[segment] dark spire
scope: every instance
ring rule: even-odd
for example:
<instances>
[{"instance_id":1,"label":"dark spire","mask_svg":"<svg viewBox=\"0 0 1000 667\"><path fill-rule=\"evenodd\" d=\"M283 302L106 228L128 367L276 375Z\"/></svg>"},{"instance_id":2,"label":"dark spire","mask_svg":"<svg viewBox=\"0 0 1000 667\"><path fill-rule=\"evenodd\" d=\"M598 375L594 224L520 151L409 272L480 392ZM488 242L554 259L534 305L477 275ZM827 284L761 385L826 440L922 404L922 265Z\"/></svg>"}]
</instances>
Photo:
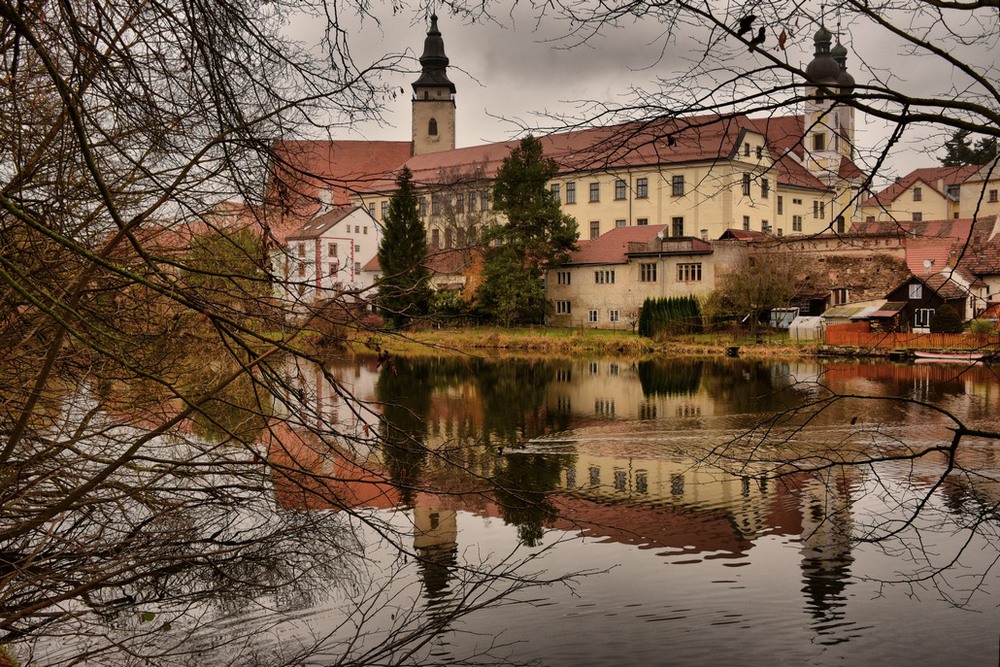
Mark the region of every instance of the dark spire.
<instances>
[{"instance_id":1,"label":"dark spire","mask_svg":"<svg viewBox=\"0 0 1000 667\"><path fill-rule=\"evenodd\" d=\"M419 58L422 68L421 75L412 85L415 90L422 87L447 87L453 95L456 91L455 84L448 79L446 71L450 59L445 55L444 43L437 25L437 14L431 16L431 25L426 36L423 55Z\"/></svg>"},{"instance_id":2,"label":"dark spire","mask_svg":"<svg viewBox=\"0 0 1000 667\"><path fill-rule=\"evenodd\" d=\"M814 58L807 66L805 72L810 83L833 83L837 82L841 71L841 67L830 53L830 46L833 36L822 24L814 37L815 50Z\"/></svg>"}]
</instances>

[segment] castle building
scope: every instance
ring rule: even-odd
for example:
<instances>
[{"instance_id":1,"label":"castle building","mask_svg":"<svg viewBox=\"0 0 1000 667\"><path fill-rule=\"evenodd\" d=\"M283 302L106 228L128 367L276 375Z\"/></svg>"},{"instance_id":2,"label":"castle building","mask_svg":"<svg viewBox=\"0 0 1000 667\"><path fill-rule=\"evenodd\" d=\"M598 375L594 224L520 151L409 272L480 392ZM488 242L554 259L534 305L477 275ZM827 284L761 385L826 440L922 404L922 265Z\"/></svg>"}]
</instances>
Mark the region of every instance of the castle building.
<instances>
[{"instance_id":1,"label":"castle building","mask_svg":"<svg viewBox=\"0 0 1000 667\"><path fill-rule=\"evenodd\" d=\"M855 215L854 202L864 177L854 162L854 111L836 100L854 89L854 81L846 68L847 49L839 43L831 50L832 33L821 27L815 36L815 56L806 69L805 113L756 118L743 115L658 118L540 136L546 155L557 161L560 171L550 184L552 194L577 221L581 239L594 239L616 227L666 225L668 236L716 239L729 229L784 235L846 231ZM361 205L380 222L400 169L408 166L421 193L421 210L433 245L443 248L472 244L483 227L495 223L489 201L490 184L502 162L517 142L511 141L456 148L456 87L447 74L449 62L436 15L432 16L420 59L421 71L413 87L411 142L356 142L338 141L286 142L275 146L284 163L305 172L295 192L281 192L294 203L286 207L301 220L310 216L308 200Z\"/></svg>"}]
</instances>

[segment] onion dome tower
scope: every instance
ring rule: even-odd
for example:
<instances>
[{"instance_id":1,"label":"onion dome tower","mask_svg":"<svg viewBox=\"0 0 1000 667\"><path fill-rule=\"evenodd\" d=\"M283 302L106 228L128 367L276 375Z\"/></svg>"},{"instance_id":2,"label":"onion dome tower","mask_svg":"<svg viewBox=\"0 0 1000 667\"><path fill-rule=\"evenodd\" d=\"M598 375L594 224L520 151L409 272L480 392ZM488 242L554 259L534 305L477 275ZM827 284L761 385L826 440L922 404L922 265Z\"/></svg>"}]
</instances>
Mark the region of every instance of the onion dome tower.
<instances>
[{"instance_id":1,"label":"onion dome tower","mask_svg":"<svg viewBox=\"0 0 1000 667\"><path fill-rule=\"evenodd\" d=\"M805 67L806 82L805 89L805 123L803 140L806 156L806 165L814 175L829 186L834 186L838 178L842 158L853 158L854 111L850 106L837 103L836 97L851 92L854 87L854 80L846 70L847 49L839 42L831 51L832 34L822 25L814 36L815 51L813 60Z\"/></svg>"},{"instance_id":2,"label":"onion dome tower","mask_svg":"<svg viewBox=\"0 0 1000 667\"><path fill-rule=\"evenodd\" d=\"M414 93L412 101L412 132L413 154L417 155L455 149L455 127L456 107L454 97L457 89L447 76L449 60L445 53L443 38L438 28L436 15L431 15L431 24L425 39L423 55L419 58L422 68L420 76L412 85Z\"/></svg>"}]
</instances>

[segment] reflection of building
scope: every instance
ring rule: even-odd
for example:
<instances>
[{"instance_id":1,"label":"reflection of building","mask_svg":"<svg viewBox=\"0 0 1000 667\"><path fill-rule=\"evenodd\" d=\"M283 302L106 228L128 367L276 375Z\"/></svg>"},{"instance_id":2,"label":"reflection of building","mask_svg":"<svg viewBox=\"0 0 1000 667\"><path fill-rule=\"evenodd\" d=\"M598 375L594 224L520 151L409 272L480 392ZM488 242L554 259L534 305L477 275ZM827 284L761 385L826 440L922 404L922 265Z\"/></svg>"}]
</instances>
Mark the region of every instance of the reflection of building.
<instances>
[{"instance_id":1,"label":"reflection of building","mask_svg":"<svg viewBox=\"0 0 1000 667\"><path fill-rule=\"evenodd\" d=\"M846 476L853 470L849 467L821 478L814 477L804 480L800 487L803 523L802 527L801 560L806 608L816 620L818 632L823 633L825 624L843 618L847 599L845 591L851 575L853 537L852 532L853 524L850 505L850 481Z\"/></svg>"}]
</instances>

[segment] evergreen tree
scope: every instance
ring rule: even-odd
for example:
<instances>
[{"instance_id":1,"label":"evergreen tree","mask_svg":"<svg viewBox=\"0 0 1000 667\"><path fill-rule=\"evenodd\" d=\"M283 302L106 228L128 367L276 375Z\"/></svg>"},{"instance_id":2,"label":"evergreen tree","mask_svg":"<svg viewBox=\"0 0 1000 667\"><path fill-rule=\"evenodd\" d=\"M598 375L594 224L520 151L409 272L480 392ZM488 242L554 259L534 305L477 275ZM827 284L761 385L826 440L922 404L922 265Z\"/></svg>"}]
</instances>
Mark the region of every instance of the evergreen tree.
<instances>
[{"instance_id":1,"label":"evergreen tree","mask_svg":"<svg viewBox=\"0 0 1000 667\"><path fill-rule=\"evenodd\" d=\"M989 162L997 156L997 143L995 137L983 137L973 144L969 138L970 134L969 130L957 130L945 144L946 156L940 160L943 166L981 165Z\"/></svg>"},{"instance_id":2,"label":"evergreen tree","mask_svg":"<svg viewBox=\"0 0 1000 667\"><path fill-rule=\"evenodd\" d=\"M378 256L382 277L379 282L378 302L386 317L399 326L405 325L412 319L428 313L431 292L429 282L429 272L425 265L427 250L426 232L419 216L418 200L412 184L412 173L405 166L396 180L397 189L390 200L384 223L384 232L378 250Z\"/></svg>"},{"instance_id":3,"label":"evergreen tree","mask_svg":"<svg viewBox=\"0 0 1000 667\"><path fill-rule=\"evenodd\" d=\"M483 282L478 294L480 308L504 323L541 321L547 307L541 275L545 269L565 262L578 237L575 220L561 211L559 203L551 195L547 182L557 174L558 168L553 159L544 157L541 142L529 134L504 160L493 185L494 210L505 217L505 222L491 231L486 239L494 244L486 253Z\"/></svg>"}]
</instances>

